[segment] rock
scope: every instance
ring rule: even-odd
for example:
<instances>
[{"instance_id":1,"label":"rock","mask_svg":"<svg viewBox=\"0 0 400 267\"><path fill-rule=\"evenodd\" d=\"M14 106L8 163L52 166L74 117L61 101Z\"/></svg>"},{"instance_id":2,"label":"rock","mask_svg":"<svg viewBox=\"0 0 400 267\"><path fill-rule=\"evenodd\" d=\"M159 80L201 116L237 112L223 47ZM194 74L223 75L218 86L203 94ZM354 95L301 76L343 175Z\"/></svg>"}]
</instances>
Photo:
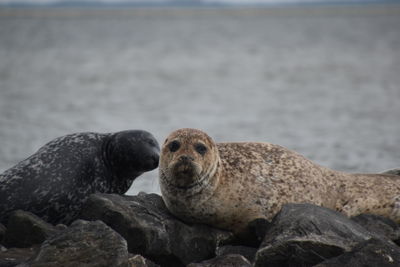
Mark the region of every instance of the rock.
<instances>
[{"instance_id":1,"label":"rock","mask_svg":"<svg viewBox=\"0 0 400 267\"><path fill-rule=\"evenodd\" d=\"M74 267L79 266L92 267L105 266L125 267L129 266L127 244L125 240L117 233L101 221L90 222L79 220L71 224L69 228L54 235L45 241L41 246L37 257L30 263L32 267L48 267L53 266Z\"/></svg>"},{"instance_id":2,"label":"rock","mask_svg":"<svg viewBox=\"0 0 400 267\"><path fill-rule=\"evenodd\" d=\"M242 255L234 254L230 254L226 255L218 256L212 259L198 263L192 263L186 266L189 267L250 267L252 266L250 262L244 257Z\"/></svg>"},{"instance_id":3,"label":"rock","mask_svg":"<svg viewBox=\"0 0 400 267\"><path fill-rule=\"evenodd\" d=\"M0 252L0 266L3 267L10 267L19 265L20 266L25 263L29 261L33 256L37 254L38 249L38 245L34 247L28 248L12 248L5 251Z\"/></svg>"},{"instance_id":4,"label":"rock","mask_svg":"<svg viewBox=\"0 0 400 267\"><path fill-rule=\"evenodd\" d=\"M342 214L329 209L314 205L308 204L286 204L274 218L271 227L268 231L262 244L256 255L255 266L310 266L339 255L350 250L359 243L365 241L371 237L370 233L365 229Z\"/></svg>"},{"instance_id":5,"label":"rock","mask_svg":"<svg viewBox=\"0 0 400 267\"><path fill-rule=\"evenodd\" d=\"M252 247L258 248L260 245L265 236L267 230L270 226L271 225L269 221L265 219L261 218L259 218L250 222L247 226L247 230L242 233L241 236L236 236L235 243Z\"/></svg>"},{"instance_id":6,"label":"rock","mask_svg":"<svg viewBox=\"0 0 400 267\"><path fill-rule=\"evenodd\" d=\"M363 227L376 236L384 239L388 239L396 242L400 241L400 226L395 222L388 218L382 216L370 214L363 214L350 218L354 221Z\"/></svg>"},{"instance_id":7,"label":"rock","mask_svg":"<svg viewBox=\"0 0 400 267\"><path fill-rule=\"evenodd\" d=\"M216 255L219 256L232 254L236 254L241 255L247 259L248 261L253 262L256 254L257 250L256 248L243 246L239 246L225 245L227 246L218 247L216 251Z\"/></svg>"},{"instance_id":8,"label":"rock","mask_svg":"<svg viewBox=\"0 0 400 267\"><path fill-rule=\"evenodd\" d=\"M325 261L315 266L316 267L334 267L338 266L343 267L374 266L385 267L396 266L400 266L400 248L390 242L386 242L381 239L373 238L369 240L364 242L363 242L358 245L351 251L343 254L339 256Z\"/></svg>"},{"instance_id":9,"label":"rock","mask_svg":"<svg viewBox=\"0 0 400 267\"><path fill-rule=\"evenodd\" d=\"M101 220L123 236L127 240L129 252L142 255L158 264L165 265L176 266L185 265L192 262L197 262L214 257L216 247L226 241L232 239L232 233L216 229L203 225L188 225L173 217L168 211L162 199L159 195L141 193L136 196L125 196L110 194L96 194L91 196L84 206L81 213L80 218L88 220Z\"/></svg>"},{"instance_id":10,"label":"rock","mask_svg":"<svg viewBox=\"0 0 400 267\"><path fill-rule=\"evenodd\" d=\"M20 210L16 210L10 214L8 219L7 230L5 234L4 241L4 245L8 247L17 247L21 248L30 247L35 244L41 244L47 238L57 232L56 228L50 224L44 221L37 216L32 213Z\"/></svg>"},{"instance_id":11,"label":"rock","mask_svg":"<svg viewBox=\"0 0 400 267\"><path fill-rule=\"evenodd\" d=\"M64 224L57 224L55 227L56 229L60 231L64 230L68 228L68 226Z\"/></svg>"},{"instance_id":12,"label":"rock","mask_svg":"<svg viewBox=\"0 0 400 267\"><path fill-rule=\"evenodd\" d=\"M5 235L6 229L6 227L4 225L0 223L0 244L3 244L3 240Z\"/></svg>"},{"instance_id":13,"label":"rock","mask_svg":"<svg viewBox=\"0 0 400 267\"><path fill-rule=\"evenodd\" d=\"M132 267L158 267L160 266L156 264L147 259L140 255L134 255L134 256L129 258L129 266Z\"/></svg>"},{"instance_id":14,"label":"rock","mask_svg":"<svg viewBox=\"0 0 400 267\"><path fill-rule=\"evenodd\" d=\"M395 168L397 169L386 170L388 171L382 172L382 174L400 175L400 168Z\"/></svg>"}]
</instances>

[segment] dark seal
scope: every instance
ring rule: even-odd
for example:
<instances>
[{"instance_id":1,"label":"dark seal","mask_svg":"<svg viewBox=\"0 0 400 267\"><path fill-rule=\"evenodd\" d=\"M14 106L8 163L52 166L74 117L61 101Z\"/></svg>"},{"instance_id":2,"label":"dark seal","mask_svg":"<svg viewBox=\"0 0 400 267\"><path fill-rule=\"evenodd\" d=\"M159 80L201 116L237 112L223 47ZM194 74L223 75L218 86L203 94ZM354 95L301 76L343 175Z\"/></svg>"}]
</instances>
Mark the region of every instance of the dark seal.
<instances>
[{"instance_id":1,"label":"dark seal","mask_svg":"<svg viewBox=\"0 0 400 267\"><path fill-rule=\"evenodd\" d=\"M124 194L130 187L135 178L147 171L157 168L159 159L159 146L156 140L150 133L140 130L130 130L108 134L92 133L79 133L63 136L55 139L39 149L36 153L6 171L0 175L0 222L6 222L8 213L14 210L20 209L32 212L50 223L70 223L78 214L82 205L86 201L90 194L97 193L111 193Z\"/></svg>"}]
</instances>

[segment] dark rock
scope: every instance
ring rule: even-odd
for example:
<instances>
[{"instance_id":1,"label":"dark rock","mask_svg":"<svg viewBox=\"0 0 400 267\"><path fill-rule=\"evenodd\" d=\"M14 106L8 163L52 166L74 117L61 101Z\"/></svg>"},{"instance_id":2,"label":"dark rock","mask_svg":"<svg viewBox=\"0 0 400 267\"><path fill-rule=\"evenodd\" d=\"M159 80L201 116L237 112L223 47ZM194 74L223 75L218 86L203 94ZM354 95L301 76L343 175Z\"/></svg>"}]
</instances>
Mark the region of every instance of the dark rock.
<instances>
[{"instance_id":1,"label":"dark rock","mask_svg":"<svg viewBox=\"0 0 400 267\"><path fill-rule=\"evenodd\" d=\"M33 256L37 254L38 248L36 245L35 247L27 248L12 248L5 251L0 251L0 266L3 267L10 267L19 265L28 262Z\"/></svg>"},{"instance_id":2,"label":"dark rock","mask_svg":"<svg viewBox=\"0 0 400 267\"><path fill-rule=\"evenodd\" d=\"M230 255L226 255L218 256L212 259L198 263L192 263L186 266L189 267L250 267L252 266L250 262L244 257L242 255L234 254L228 254Z\"/></svg>"},{"instance_id":3,"label":"dark rock","mask_svg":"<svg viewBox=\"0 0 400 267\"><path fill-rule=\"evenodd\" d=\"M252 233L253 232L254 234L260 242L263 240L269 227L271 226L271 223L267 220L262 218L258 218L250 222L248 226L248 227Z\"/></svg>"},{"instance_id":4,"label":"dark rock","mask_svg":"<svg viewBox=\"0 0 400 267\"><path fill-rule=\"evenodd\" d=\"M261 243L265 236L267 230L270 226L271 224L268 220L261 218L259 218L252 221L247 225L247 229L240 236L236 236L235 243L238 244L249 246L257 248L259 247Z\"/></svg>"},{"instance_id":5,"label":"dark rock","mask_svg":"<svg viewBox=\"0 0 400 267\"><path fill-rule=\"evenodd\" d=\"M288 204L283 206L282 210L275 216L262 244L256 255L255 266L312 266L325 260L339 255L350 250L359 243L365 241L371 237L370 233L358 224L352 221L342 214L329 209L314 205L308 204Z\"/></svg>"},{"instance_id":6,"label":"dark rock","mask_svg":"<svg viewBox=\"0 0 400 267\"><path fill-rule=\"evenodd\" d=\"M358 245L351 251L343 254L339 256L325 261L315 266L316 267L338 267L336 266L345 267L372 266L386 267L395 266L400 266L400 248L390 242L386 242L381 239L373 238L369 240L364 242L363 242Z\"/></svg>"},{"instance_id":7,"label":"dark rock","mask_svg":"<svg viewBox=\"0 0 400 267\"><path fill-rule=\"evenodd\" d=\"M395 222L388 218L382 216L370 214L363 214L350 218L355 222L362 226L374 235L381 238L396 241L400 239L400 226Z\"/></svg>"},{"instance_id":8,"label":"dark rock","mask_svg":"<svg viewBox=\"0 0 400 267\"><path fill-rule=\"evenodd\" d=\"M134 256L129 258L129 266L132 267L158 267L160 266L156 264L147 259L140 255L134 255Z\"/></svg>"},{"instance_id":9,"label":"dark rock","mask_svg":"<svg viewBox=\"0 0 400 267\"><path fill-rule=\"evenodd\" d=\"M79 220L73 223L69 228L56 234L48 239L41 245L39 253L35 259L31 263L31 267L43 267L58 266L69 267L83 266L87 267L110 266L117 267L128 266L128 254L126 241L117 233L101 221L90 222Z\"/></svg>"},{"instance_id":10,"label":"dark rock","mask_svg":"<svg viewBox=\"0 0 400 267\"><path fill-rule=\"evenodd\" d=\"M91 220L101 220L118 232L127 240L128 244L129 252L142 255L158 264L163 265L177 266L194 262L198 262L215 256L215 250L217 246L232 238L232 234L228 232L216 229L203 225L188 225L173 217L168 211L162 199L159 195L142 193L136 196L127 196L104 194L98 194L92 195L84 206L80 218Z\"/></svg>"},{"instance_id":11,"label":"dark rock","mask_svg":"<svg viewBox=\"0 0 400 267\"><path fill-rule=\"evenodd\" d=\"M56 229L60 231L64 230L68 228L68 226L64 224L57 224L55 227Z\"/></svg>"},{"instance_id":12,"label":"dark rock","mask_svg":"<svg viewBox=\"0 0 400 267\"><path fill-rule=\"evenodd\" d=\"M238 254L243 256L248 260L253 263L257 250L256 248L243 246L239 246L225 245L227 246L218 247L216 251L216 255L219 256L233 254Z\"/></svg>"},{"instance_id":13,"label":"dark rock","mask_svg":"<svg viewBox=\"0 0 400 267\"><path fill-rule=\"evenodd\" d=\"M18 210L11 213L8 220L7 229L4 239L4 245L8 247L17 247L21 248L30 247L35 244L40 244L46 240L50 236L56 233L57 231L55 227L39 218L39 217L29 212L27 212L20 210Z\"/></svg>"},{"instance_id":14,"label":"dark rock","mask_svg":"<svg viewBox=\"0 0 400 267\"><path fill-rule=\"evenodd\" d=\"M6 227L4 225L0 223L0 244L3 244L3 240L5 235L6 229Z\"/></svg>"}]
</instances>

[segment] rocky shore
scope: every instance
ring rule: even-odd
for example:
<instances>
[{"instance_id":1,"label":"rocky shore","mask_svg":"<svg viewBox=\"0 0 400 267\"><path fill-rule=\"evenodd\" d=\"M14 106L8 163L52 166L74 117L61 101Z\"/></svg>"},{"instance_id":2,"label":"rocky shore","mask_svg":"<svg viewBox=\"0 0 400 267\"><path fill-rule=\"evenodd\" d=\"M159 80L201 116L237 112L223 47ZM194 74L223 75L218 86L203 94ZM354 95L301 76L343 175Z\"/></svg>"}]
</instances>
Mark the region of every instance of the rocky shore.
<instances>
[{"instance_id":1,"label":"rocky shore","mask_svg":"<svg viewBox=\"0 0 400 267\"><path fill-rule=\"evenodd\" d=\"M400 226L394 222L381 216L364 214L350 218L329 209L307 204L286 204L271 222L260 219L250 223L248 227L248 236L238 238L229 232L198 224L187 224L172 216L168 211L159 195L141 193L136 196L125 196L109 194L93 194L83 208L78 219L69 226L48 224L33 214L23 211L15 211L9 218L7 225L0 225L0 267L31 266L37 267L58 266L178 266L202 267L207 266L356 266L400 266Z\"/></svg>"}]
</instances>

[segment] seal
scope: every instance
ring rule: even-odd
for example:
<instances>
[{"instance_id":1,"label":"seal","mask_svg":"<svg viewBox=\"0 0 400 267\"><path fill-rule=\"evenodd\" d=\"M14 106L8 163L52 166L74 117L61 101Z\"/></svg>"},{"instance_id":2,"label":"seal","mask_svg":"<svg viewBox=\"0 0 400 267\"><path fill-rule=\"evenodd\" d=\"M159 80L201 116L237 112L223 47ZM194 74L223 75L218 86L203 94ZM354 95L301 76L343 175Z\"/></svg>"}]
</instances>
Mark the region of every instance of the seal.
<instances>
[{"instance_id":1,"label":"seal","mask_svg":"<svg viewBox=\"0 0 400 267\"><path fill-rule=\"evenodd\" d=\"M155 138L148 132L140 130L128 130L115 133L109 133L105 134L92 132L71 134L57 138L40 148L37 152L0 175L0 222L6 222L8 213L17 209L29 211L54 224L59 223L67 224L76 218L83 204L92 193L111 193L124 194L130 187L135 178L147 171L157 168L159 159L159 146Z\"/></svg>"},{"instance_id":2,"label":"seal","mask_svg":"<svg viewBox=\"0 0 400 267\"><path fill-rule=\"evenodd\" d=\"M161 149L159 172L160 187L163 199L171 213L187 222L203 223L240 234L244 232L249 222L261 218L269 220L287 203L311 203L339 211L349 216L365 213L370 213L386 216L400 223L400 176L389 174L352 174L336 171L318 165L295 152L275 144L250 142L234 143L216 143L204 132L194 129L181 129L170 133Z\"/></svg>"}]
</instances>

